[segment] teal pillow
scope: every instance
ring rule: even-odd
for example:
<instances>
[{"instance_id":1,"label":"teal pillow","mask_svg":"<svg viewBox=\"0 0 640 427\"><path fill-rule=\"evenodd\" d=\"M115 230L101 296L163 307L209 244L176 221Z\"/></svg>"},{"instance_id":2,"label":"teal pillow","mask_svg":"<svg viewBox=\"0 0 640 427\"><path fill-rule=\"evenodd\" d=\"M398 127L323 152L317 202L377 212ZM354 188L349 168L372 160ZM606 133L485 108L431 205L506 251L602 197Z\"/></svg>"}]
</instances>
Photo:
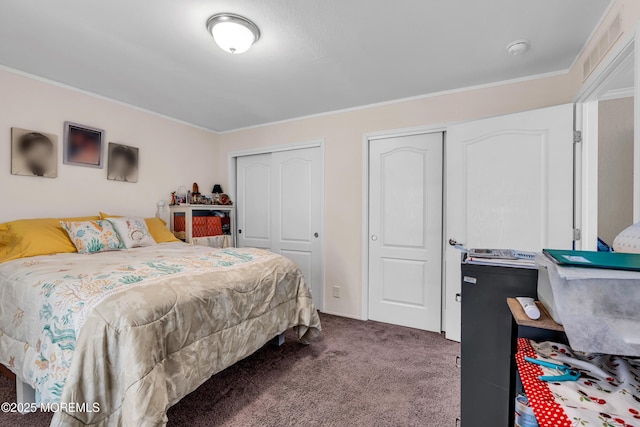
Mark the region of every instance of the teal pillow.
<instances>
[{"instance_id":1,"label":"teal pillow","mask_svg":"<svg viewBox=\"0 0 640 427\"><path fill-rule=\"evenodd\" d=\"M77 249L78 253L87 254L124 249L124 245L110 222L105 220L93 220L89 221L61 221L60 223Z\"/></svg>"}]
</instances>

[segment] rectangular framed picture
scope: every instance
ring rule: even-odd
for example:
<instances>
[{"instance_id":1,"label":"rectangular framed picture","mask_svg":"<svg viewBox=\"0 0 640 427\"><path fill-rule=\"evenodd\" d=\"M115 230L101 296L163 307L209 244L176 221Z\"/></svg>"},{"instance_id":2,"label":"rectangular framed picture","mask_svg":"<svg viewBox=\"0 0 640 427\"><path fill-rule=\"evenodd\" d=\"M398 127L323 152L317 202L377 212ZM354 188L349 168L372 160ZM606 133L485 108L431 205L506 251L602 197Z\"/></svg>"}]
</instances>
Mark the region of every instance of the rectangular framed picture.
<instances>
[{"instance_id":1,"label":"rectangular framed picture","mask_svg":"<svg viewBox=\"0 0 640 427\"><path fill-rule=\"evenodd\" d=\"M64 154L63 158L65 164L99 168L103 168L103 152L104 130L69 122L65 122L64 129Z\"/></svg>"},{"instance_id":2,"label":"rectangular framed picture","mask_svg":"<svg viewBox=\"0 0 640 427\"><path fill-rule=\"evenodd\" d=\"M12 175L31 176L53 178L57 177L57 160L58 158L57 139L56 135L19 128L11 128L11 171Z\"/></svg>"},{"instance_id":3,"label":"rectangular framed picture","mask_svg":"<svg viewBox=\"0 0 640 427\"><path fill-rule=\"evenodd\" d=\"M130 182L134 183L138 181L139 149L135 147L128 146L123 144L109 142L108 153L107 180Z\"/></svg>"}]
</instances>

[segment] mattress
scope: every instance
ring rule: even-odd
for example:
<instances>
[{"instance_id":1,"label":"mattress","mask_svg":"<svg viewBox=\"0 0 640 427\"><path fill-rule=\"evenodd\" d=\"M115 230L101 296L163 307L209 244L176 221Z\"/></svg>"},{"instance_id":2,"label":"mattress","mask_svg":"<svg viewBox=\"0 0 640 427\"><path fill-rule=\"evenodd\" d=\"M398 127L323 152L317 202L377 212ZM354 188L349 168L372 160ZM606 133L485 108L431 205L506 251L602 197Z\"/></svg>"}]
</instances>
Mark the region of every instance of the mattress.
<instances>
[{"instance_id":1,"label":"mattress","mask_svg":"<svg viewBox=\"0 0 640 427\"><path fill-rule=\"evenodd\" d=\"M260 249L216 249L179 243L166 243L149 247L90 255L62 254L21 259L0 264L0 362L35 389L37 403L66 403L61 407L89 409L84 412L60 411L54 417L51 425L162 425L166 423L166 410L217 372L254 352L271 338L293 326L302 342L307 343L319 334L321 325L308 288L299 269L285 257Z\"/></svg>"}]
</instances>

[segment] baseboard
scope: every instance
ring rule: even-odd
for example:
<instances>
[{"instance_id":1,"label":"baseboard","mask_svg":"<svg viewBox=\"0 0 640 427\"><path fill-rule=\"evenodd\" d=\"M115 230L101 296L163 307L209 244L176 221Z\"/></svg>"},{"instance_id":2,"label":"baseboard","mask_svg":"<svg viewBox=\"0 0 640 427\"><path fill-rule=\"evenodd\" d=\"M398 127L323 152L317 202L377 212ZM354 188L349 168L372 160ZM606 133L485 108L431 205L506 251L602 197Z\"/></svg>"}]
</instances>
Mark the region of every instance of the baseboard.
<instances>
[{"instance_id":1,"label":"baseboard","mask_svg":"<svg viewBox=\"0 0 640 427\"><path fill-rule=\"evenodd\" d=\"M364 320L360 318L360 317L348 314L341 313L324 310L318 310L320 313L332 315L342 317L358 320Z\"/></svg>"}]
</instances>

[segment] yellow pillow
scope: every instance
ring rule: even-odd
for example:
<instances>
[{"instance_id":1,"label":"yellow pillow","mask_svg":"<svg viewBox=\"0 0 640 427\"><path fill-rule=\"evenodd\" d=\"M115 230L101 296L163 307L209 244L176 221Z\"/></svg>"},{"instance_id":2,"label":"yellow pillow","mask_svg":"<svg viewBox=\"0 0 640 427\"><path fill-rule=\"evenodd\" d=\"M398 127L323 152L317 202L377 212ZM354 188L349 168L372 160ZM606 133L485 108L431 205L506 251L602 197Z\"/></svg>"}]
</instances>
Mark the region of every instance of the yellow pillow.
<instances>
[{"instance_id":1,"label":"yellow pillow","mask_svg":"<svg viewBox=\"0 0 640 427\"><path fill-rule=\"evenodd\" d=\"M101 218L94 216L89 217L69 218L52 218L16 220L8 223L0 224L0 263L21 258L60 253L70 253L77 252L77 250L62 227L59 221L77 221L96 220Z\"/></svg>"},{"instance_id":2,"label":"yellow pillow","mask_svg":"<svg viewBox=\"0 0 640 427\"><path fill-rule=\"evenodd\" d=\"M0 224L0 263L7 256L10 244L12 240L9 231L9 223Z\"/></svg>"},{"instance_id":3,"label":"yellow pillow","mask_svg":"<svg viewBox=\"0 0 640 427\"><path fill-rule=\"evenodd\" d=\"M157 243L172 242L179 242L180 240L175 237L166 227L166 222L161 219L156 217L150 218L145 218L145 221L151 235ZM100 219L115 218L119 218L123 216L111 215L101 212L100 213Z\"/></svg>"},{"instance_id":4,"label":"yellow pillow","mask_svg":"<svg viewBox=\"0 0 640 427\"><path fill-rule=\"evenodd\" d=\"M157 243L170 242L179 242L180 240L175 237L172 232L166 228L166 222L159 218L155 217L151 218L144 218L150 233L154 239Z\"/></svg>"}]
</instances>

